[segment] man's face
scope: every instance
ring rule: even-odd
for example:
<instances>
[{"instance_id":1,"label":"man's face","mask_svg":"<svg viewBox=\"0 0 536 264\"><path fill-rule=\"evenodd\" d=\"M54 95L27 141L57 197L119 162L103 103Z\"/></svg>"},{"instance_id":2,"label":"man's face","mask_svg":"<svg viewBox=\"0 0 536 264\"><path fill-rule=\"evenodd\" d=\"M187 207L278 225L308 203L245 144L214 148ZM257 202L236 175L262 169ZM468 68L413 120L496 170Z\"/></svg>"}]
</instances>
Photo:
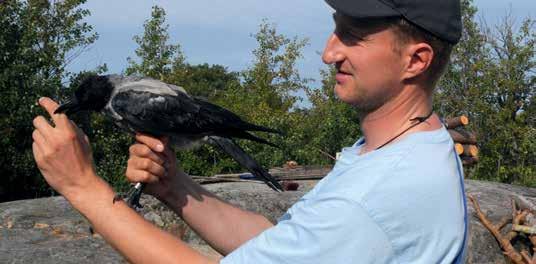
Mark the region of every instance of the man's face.
<instances>
[{"instance_id":1,"label":"man's face","mask_svg":"<svg viewBox=\"0 0 536 264\"><path fill-rule=\"evenodd\" d=\"M323 61L327 64L334 64L337 69L335 93L341 100L356 107L362 113L370 112L375 110L401 91L402 83L403 64L400 53L395 51L396 36L391 29L381 28L358 30L352 23L352 19L335 13L336 29L328 40L322 56Z\"/></svg>"}]
</instances>

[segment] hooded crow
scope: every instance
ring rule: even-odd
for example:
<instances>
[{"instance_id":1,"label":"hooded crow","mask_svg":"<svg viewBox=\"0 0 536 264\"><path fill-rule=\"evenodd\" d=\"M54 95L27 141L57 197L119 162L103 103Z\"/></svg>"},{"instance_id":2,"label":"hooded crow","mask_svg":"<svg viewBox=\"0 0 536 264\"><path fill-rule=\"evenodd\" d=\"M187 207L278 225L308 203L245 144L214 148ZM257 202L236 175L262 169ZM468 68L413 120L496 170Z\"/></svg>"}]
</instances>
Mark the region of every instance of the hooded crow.
<instances>
[{"instance_id":1,"label":"hooded crow","mask_svg":"<svg viewBox=\"0 0 536 264\"><path fill-rule=\"evenodd\" d=\"M248 154L231 139L235 138L245 139L277 147L273 144L248 132L249 131L259 131L273 133L281 133L276 130L248 123L235 114L221 107L198 98L188 95L182 87L164 83L155 79L131 76L111 75L90 75L83 80L69 101L59 106L55 113L64 113L68 115L85 110L100 112L113 120L116 125L131 133L140 132L159 137L168 135L171 143L179 149L187 149L203 143L209 143L218 147L229 155L259 179L263 180L268 186L277 191L283 191L282 186ZM127 202L132 208L141 207L139 201L144 185L139 183L127 194Z\"/></svg>"}]
</instances>

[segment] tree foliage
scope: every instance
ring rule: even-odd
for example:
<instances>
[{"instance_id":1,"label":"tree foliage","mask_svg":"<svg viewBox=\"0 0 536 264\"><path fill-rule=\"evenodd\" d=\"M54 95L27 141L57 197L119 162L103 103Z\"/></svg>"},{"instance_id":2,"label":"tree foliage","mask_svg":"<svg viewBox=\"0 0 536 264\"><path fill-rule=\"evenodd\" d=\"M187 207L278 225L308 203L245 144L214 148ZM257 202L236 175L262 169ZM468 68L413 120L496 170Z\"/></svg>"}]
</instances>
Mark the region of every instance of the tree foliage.
<instances>
[{"instance_id":1,"label":"tree foliage","mask_svg":"<svg viewBox=\"0 0 536 264\"><path fill-rule=\"evenodd\" d=\"M436 107L446 116L453 116L466 113L472 120L472 130L478 133L481 152L481 161L472 169L466 172L471 178L493 180L505 182L536 186L536 128L534 122L534 99L536 84L535 68L536 70L535 51L536 35L534 31L534 21L530 18L523 20L520 27L516 27L513 18L507 14L499 25L491 29L483 23L478 24L475 19L476 9L470 0L462 0L464 28L462 40L455 48L450 67L441 82L439 93L436 99Z\"/></svg>"},{"instance_id":2,"label":"tree foliage","mask_svg":"<svg viewBox=\"0 0 536 264\"><path fill-rule=\"evenodd\" d=\"M357 114L353 108L339 101L333 92L335 68L331 67L321 70L321 87L312 87L311 79L303 78L296 67L309 40L286 36L278 32L276 25L263 20L253 37L257 44L251 55L251 64L241 72L229 71L225 66L204 64L196 65L188 63L179 43L171 43L163 9L154 5L150 18L143 23L144 32L132 39L138 44L134 58L127 58L125 73L146 76L184 87L189 94L220 105L236 113L249 122L280 130L282 134L255 133L275 144L278 148L243 140L236 141L265 167L281 166L285 161L294 160L301 164L333 164L332 157L342 148L353 144L360 135ZM451 62L439 85L435 99L435 109L444 116L468 115L471 120L471 129L477 133L481 152L479 164L466 171L467 177L536 186L536 153L535 42L534 21L527 17L518 26L511 16L506 16L502 23L492 28L475 20L476 10L472 0L462 0L464 30L461 41L454 49ZM0 5L0 85L1 92L0 127L0 200L25 198L43 195L49 191L35 166L31 152L32 119L38 114L44 114L34 104L40 96L50 96L57 99L65 98L87 74L103 73L107 71L105 65L88 72L73 73L66 71L66 66L97 39L97 34L83 20L90 12L80 7L84 0L47 1L43 0L9 0ZM119 191L128 187L124 176L129 146L134 140L100 114L80 113L72 117L90 137L98 174L110 182ZM209 175L220 173L245 171L237 163L211 145L177 153L182 168L191 175ZM298 92L304 93L311 107L304 107Z\"/></svg>"},{"instance_id":3,"label":"tree foliage","mask_svg":"<svg viewBox=\"0 0 536 264\"><path fill-rule=\"evenodd\" d=\"M241 145L263 165L269 167L279 165L290 159L296 159L295 147L298 142L292 139L296 137L294 128L302 121L301 116L293 111L295 105L301 99L294 92L306 88L309 80L300 76L296 66L298 61L302 56L302 50L308 43L308 39L290 38L277 32L276 26L265 20L259 25L259 30L253 36L257 42L257 46L253 52L253 60L251 65L241 73L242 81L241 85L232 86L216 102L240 115L243 119L256 124L280 130L284 135L260 133L258 135L279 146L279 150L269 146L242 140Z\"/></svg>"},{"instance_id":4,"label":"tree foliage","mask_svg":"<svg viewBox=\"0 0 536 264\"><path fill-rule=\"evenodd\" d=\"M302 162L306 164L333 164L334 162L327 154L333 157L344 147L353 145L357 140L361 134L359 127L357 111L351 106L340 101L336 96L334 92L336 68L331 65L328 69L321 70L322 82L322 86L318 89L307 89L307 96L313 107L304 111L303 115L304 124L299 128L302 130L299 134L303 137L303 143L299 150Z\"/></svg>"},{"instance_id":5,"label":"tree foliage","mask_svg":"<svg viewBox=\"0 0 536 264\"><path fill-rule=\"evenodd\" d=\"M1 105L0 114L0 170L0 200L7 199L34 197L48 190L34 164L31 148L33 127L31 120L38 114L44 114L35 105L39 97L44 96L56 97L62 86L62 80L68 77L65 67L91 44L96 40L97 34L92 31L92 27L82 20L89 15L88 11L80 7L84 0L71 0L50 2L45 0L31 0L25 1L9 0L3 2L0 7L0 74Z\"/></svg>"},{"instance_id":6,"label":"tree foliage","mask_svg":"<svg viewBox=\"0 0 536 264\"><path fill-rule=\"evenodd\" d=\"M168 44L169 39L169 35L168 31L169 25L165 24L165 10L158 6L152 6L151 18L144 22L144 31L142 36L134 36L134 40L139 46L135 52L140 61L138 62L129 57L127 60L129 65L126 71L126 75L136 74L162 80L171 73L173 67L181 66L184 60L179 44Z\"/></svg>"}]
</instances>

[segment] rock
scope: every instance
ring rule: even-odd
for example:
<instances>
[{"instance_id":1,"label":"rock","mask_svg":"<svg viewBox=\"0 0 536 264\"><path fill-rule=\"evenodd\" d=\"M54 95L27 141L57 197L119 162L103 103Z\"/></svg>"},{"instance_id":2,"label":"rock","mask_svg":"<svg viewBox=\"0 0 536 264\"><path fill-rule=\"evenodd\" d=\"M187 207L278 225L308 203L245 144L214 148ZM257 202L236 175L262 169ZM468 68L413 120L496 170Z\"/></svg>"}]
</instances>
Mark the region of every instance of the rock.
<instances>
[{"instance_id":1,"label":"rock","mask_svg":"<svg viewBox=\"0 0 536 264\"><path fill-rule=\"evenodd\" d=\"M4 226L0 231L0 263L41 263L45 264L60 263L126 263L103 239L94 239L89 232L89 223L62 197L53 197L40 199L15 201L0 204L0 225Z\"/></svg>"},{"instance_id":2,"label":"rock","mask_svg":"<svg viewBox=\"0 0 536 264\"><path fill-rule=\"evenodd\" d=\"M126 263L126 261L98 235L90 235L88 222L61 197L37 199L0 203L0 263L18 262L23 263ZM275 193L264 185L255 183L222 183L206 185L205 187L215 193L223 199L243 208L262 214L274 222L296 201L306 192L314 186L315 181L300 181L298 190L293 192ZM466 191L474 196L479 201L481 208L495 224L504 216L511 214L511 198L514 197L528 207L536 203L536 189L508 185L504 184L466 180ZM141 202L144 207L140 213L149 221L182 239L204 254L216 258L221 256L203 241L178 218L162 204L152 197L144 195ZM475 215L471 204L469 202L470 231L467 263L506 263L497 243L494 238L482 225Z\"/></svg>"},{"instance_id":3,"label":"rock","mask_svg":"<svg viewBox=\"0 0 536 264\"><path fill-rule=\"evenodd\" d=\"M512 207L511 202L512 198L524 200L528 203L536 204L536 189L505 184L480 181L466 180L466 193L472 194L474 198L478 201L482 211L492 223L497 224L504 217L512 214ZM482 224L476 215L471 203L468 199L468 214L471 221L469 227L470 237L468 241L469 248L467 258L467 263L507 263L494 237ZM524 246L528 244L520 244L524 241L519 241L513 245L517 248ZM503 230L504 235L511 226L511 225L507 225Z\"/></svg>"},{"instance_id":4,"label":"rock","mask_svg":"<svg viewBox=\"0 0 536 264\"><path fill-rule=\"evenodd\" d=\"M157 214L154 212L150 212L146 214L145 213L144 218L147 220L153 223L157 226L159 227L163 227L164 225L164 221L163 223L161 216Z\"/></svg>"}]
</instances>

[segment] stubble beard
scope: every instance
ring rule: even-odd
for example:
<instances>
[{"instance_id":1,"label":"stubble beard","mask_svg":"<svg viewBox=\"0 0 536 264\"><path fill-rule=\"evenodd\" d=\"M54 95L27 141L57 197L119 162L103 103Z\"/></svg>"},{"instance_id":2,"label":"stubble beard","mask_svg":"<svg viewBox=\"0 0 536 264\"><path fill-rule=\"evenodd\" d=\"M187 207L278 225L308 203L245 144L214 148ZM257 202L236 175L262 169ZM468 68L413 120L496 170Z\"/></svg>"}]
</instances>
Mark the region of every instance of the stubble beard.
<instances>
[{"instance_id":1,"label":"stubble beard","mask_svg":"<svg viewBox=\"0 0 536 264\"><path fill-rule=\"evenodd\" d=\"M365 91L360 91L360 93L355 100L356 101L350 105L357 111L359 119L375 111L388 102L394 95L384 90L383 92L372 94Z\"/></svg>"}]
</instances>

